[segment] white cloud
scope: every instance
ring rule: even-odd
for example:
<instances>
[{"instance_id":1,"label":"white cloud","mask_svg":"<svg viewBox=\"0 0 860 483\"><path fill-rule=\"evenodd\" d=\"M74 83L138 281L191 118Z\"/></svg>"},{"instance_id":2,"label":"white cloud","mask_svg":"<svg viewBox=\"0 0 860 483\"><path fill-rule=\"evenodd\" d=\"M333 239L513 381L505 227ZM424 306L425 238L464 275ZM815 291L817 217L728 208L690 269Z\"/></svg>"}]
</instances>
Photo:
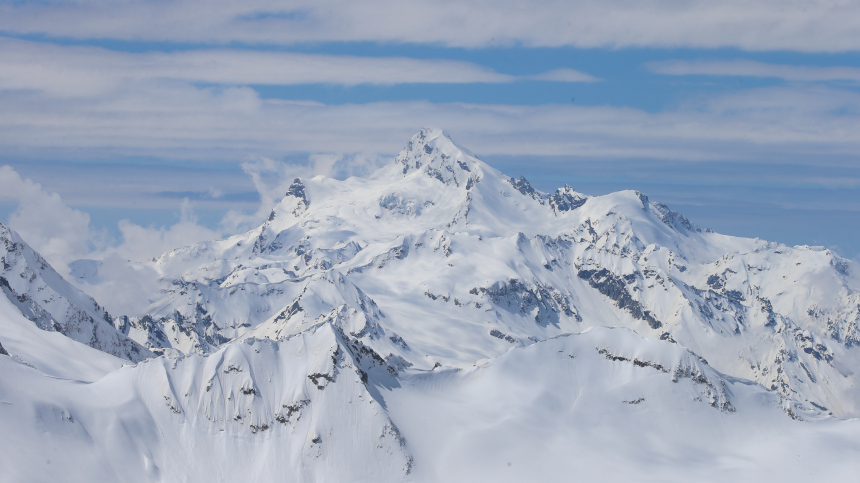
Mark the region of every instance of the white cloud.
<instances>
[{"instance_id":1,"label":"white cloud","mask_svg":"<svg viewBox=\"0 0 860 483\"><path fill-rule=\"evenodd\" d=\"M519 77L499 73L473 63L442 59L416 59L404 57L367 57L233 49L132 53L115 51L97 47L66 46L4 38L0 37L0 90L37 90L56 96L97 96L138 88L142 84L170 83L176 81L225 85L271 85L322 84L353 85L366 84L387 85L411 83L507 83L525 79L573 82L592 82L598 80L587 74L570 69L562 69L530 77Z\"/></svg>"},{"instance_id":2,"label":"white cloud","mask_svg":"<svg viewBox=\"0 0 860 483\"><path fill-rule=\"evenodd\" d=\"M161 227L144 227L126 220L121 220L118 225L123 239L118 246L105 249L99 254L91 254L102 258L112 254L126 260L141 261L153 258L176 248L187 246L200 241L218 239L222 234L200 225L192 209L192 204L186 198L180 206L180 220L172 225Z\"/></svg>"},{"instance_id":3,"label":"white cloud","mask_svg":"<svg viewBox=\"0 0 860 483\"><path fill-rule=\"evenodd\" d=\"M53 266L62 273L68 273L66 264L89 253L91 249L90 243L96 241L96 235L89 230L90 216L84 212L70 208L64 203L59 194L45 191L41 185L30 180L21 178L15 170L8 166L1 166L0 171L0 200L17 203L17 209L9 216L8 225L16 231Z\"/></svg>"},{"instance_id":4,"label":"white cloud","mask_svg":"<svg viewBox=\"0 0 860 483\"><path fill-rule=\"evenodd\" d=\"M688 61L676 60L648 63L648 67L654 72L666 75L695 75L765 77L779 78L790 81L810 82L843 80L860 82L860 68L841 66L828 67L774 64L741 59L736 60L718 61L703 60L697 61Z\"/></svg>"},{"instance_id":5,"label":"white cloud","mask_svg":"<svg viewBox=\"0 0 860 483\"><path fill-rule=\"evenodd\" d=\"M235 233L253 226L262 222L277 202L284 197L289 186L295 177L305 175L310 172L304 167L298 167L263 157L258 157L254 160L243 162L242 167L243 171L250 177L256 190L260 196L260 204L255 212L249 214L239 210L228 210L222 220L221 224L225 232Z\"/></svg>"},{"instance_id":6,"label":"white cloud","mask_svg":"<svg viewBox=\"0 0 860 483\"><path fill-rule=\"evenodd\" d=\"M148 259L175 248L204 240L218 238L219 233L199 225L188 200L183 201L180 207L180 218L178 222L166 227L143 227L125 220L118 225L123 240L112 244L105 233L91 229L89 215L83 211L69 207L57 193L46 190L39 184L20 176L11 166L0 166L0 201L14 202L17 207L8 220L9 226L20 234L22 238L63 275L69 275L69 263L81 258L117 258L139 261Z\"/></svg>"},{"instance_id":7,"label":"white cloud","mask_svg":"<svg viewBox=\"0 0 860 483\"><path fill-rule=\"evenodd\" d=\"M113 315L123 315L136 316L143 315L147 307L154 301L161 287L159 283L159 274L148 265L132 263L116 254L107 254L100 258L97 269L98 276L97 280L82 280L72 277L67 279L93 298L102 305Z\"/></svg>"},{"instance_id":8,"label":"white cloud","mask_svg":"<svg viewBox=\"0 0 860 483\"><path fill-rule=\"evenodd\" d=\"M239 210L228 210L219 224L224 233L235 233L259 225L269 214L272 208L284 198L289 187L296 178L309 178L319 175L341 178L357 175L366 175L376 170L391 159L375 154L358 153L349 155L341 154L313 154L309 156L307 162L302 164L281 162L264 157L258 157L242 164L242 169L251 179L255 188L260 196L260 204L255 212L249 213Z\"/></svg>"},{"instance_id":9,"label":"white cloud","mask_svg":"<svg viewBox=\"0 0 860 483\"><path fill-rule=\"evenodd\" d=\"M8 220L9 226L20 234L24 241L43 256L59 273L88 293L115 314L139 314L158 291L158 274L147 266L128 262L145 260L175 248L204 240L220 238L220 234L198 224L189 201L184 201L181 206L180 220L171 226L161 227L144 227L125 220L119 222L122 241L111 243L103 232L91 229L89 214L68 206L57 193L47 191L39 184L22 177L10 166L1 166L0 171L0 201L11 201L18 205ZM98 270L98 280L80 280L70 275L69 264L78 259L95 259L101 261Z\"/></svg>"},{"instance_id":10,"label":"white cloud","mask_svg":"<svg viewBox=\"0 0 860 483\"><path fill-rule=\"evenodd\" d=\"M860 153L860 94L849 90L818 87L763 88L706 98L669 110L654 113L632 108L562 104L542 105L499 105L412 101L333 105L262 98L249 87L203 88L177 82L141 85L98 98L58 98L39 92L0 91L0 148L9 156L24 153L30 157L117 157L126 156L234 162L256 156L279 159L290 153L396 153L411 134L423 125L442 126L479 154L550 155L684 159L742 159L807 154L818 156Z\"/></svg>"},{"instance_id":11,"label":"white cloud","mask_svg":"<svg viewBox=\"0 0 860 483\"><path fill-rule=\"evenodd\" d=\"M256 208L259 200L255 188L248 177L244 176L235 158L222 162L183 162L176 159L134 159L124 158L120 163L115 159L99 159L101 154L91 151L92 158L69 162L77 157L58 149L52 159L38 159L38 155L0 159L0 163L10 163L21 177L37 180L45 191L61 193L64 202L84 211L95 210L102 214L119 210L147 210L161 213L166 218L173 219L183 198L188 198L195 203L195 211L208 220L212 209L236 209L247 210Z\"/></svg>"},{"instance_id":12,"label":"white cloud","mask_svg":"<svg viewBox=\"0 0 860 483\"><path fill-rule=\"evenodd\" d=\"M224 0L182 0L151 2L129 2L122 0L65 0L50 2L7 2L0 7L0 31L77 38L102 38L204 43L292 44L305 42L354 41L425 43L470 47L498 45L605 47L645 46L652 47L734 47L753 50L847 51L860 48L860 3L844 0L692 0L681 2L674 0L615 1L591 0L538 0L527 2L516 0L446 0L431 2L412 0L371 0L359 2L343 0L250 0L239 2Z\"/></svg>"},{"instance_id":13,"label":"white cloud","mask_svg":"<svg viewBox=\"0 0 860 483\"><path fill-rule=\"evenodd\" d=\"M548 71L540 74L529 76L530 79L547 81L564 82L598 82L600 79L585 73L571 69L564 68Z\"/></svg>"}]
</instances>

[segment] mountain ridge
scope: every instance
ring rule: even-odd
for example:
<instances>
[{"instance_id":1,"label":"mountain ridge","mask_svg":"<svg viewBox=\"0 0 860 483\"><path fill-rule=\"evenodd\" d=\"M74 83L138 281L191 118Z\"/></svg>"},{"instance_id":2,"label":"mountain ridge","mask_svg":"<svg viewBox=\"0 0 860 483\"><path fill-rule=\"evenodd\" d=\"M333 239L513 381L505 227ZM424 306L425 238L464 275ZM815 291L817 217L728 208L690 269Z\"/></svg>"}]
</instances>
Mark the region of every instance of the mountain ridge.
<instances>
[{"instance_id":1,"label":"mountain ridge","mask_svg":"<svg viewBox=\"0 0 860 483\"><path fill-rule=\"evenodd\" d=\"M386 330L424 352L420 356L380 340L380 351L401 357L420 368L438 362L460 367L497 354L512 343L520 345L595 325L626 326L646 336L679 341L718 365L720 371L757 381L787 398L845 416L860 414L850 368L858 358L856 347L860 322L857 274L851 262L825 250L720 235L702 227L635 190L588 197L565 185L552 194L537 191L523 178L510 178L487 165L438 129L424 129L415 135L393 162L367 178L296 180L262 226L223 240L203 243L169 252L151 263L165 281L163 297L149 308L146 318L131 318L122 330L153 349L206 352L245 334L284 334L290 320L298 327L342 305L364 314L359 299L331 299L312 314L292 310L318 274L331 273L347 279L387 314ZM459 355L439 349L428 328L418 328L408 320L448 319L468 335ZM795 278L809 277L829 292L809 292L801 282L786 283L789 273ZM151 338L153 330L168 335ZM405 296L415 307L400 302ZM279 323L280 329L264 328Z\"/></svg>"},{"instance_id":2,"label":"mountain ridge","mask_svg":"<svg viewBox=\"0 0 860 483\"><path fill-rule=\"evenodd\" d=\"M19 235L0 221L0 257L2 264L0 275L0 289L8 300L27 318L42 330L59 332L72 339L131 362L137 362L153 355L147 349L116 331L113 325L113 319L101 305L66 281L36 252L23 241Z\"/></svg>"},{"instance_id":3,"label":"mountain ridge","mask_svg":"<svg viewBox=\"0 0 860 483\"><path fill-rule=\"evenodd\" d=\"M159 293L140 295L155 300L144 313L110 317L90 298L72 288L14 234L7 235L3 277L11 289L0 301L0 421L6 436L0 444L0 468L14 481L300 481L570 481L720 481L805 480L853 481L860 470L855 368L859 365L860 282L856 265L829 251L726 236L705 229L635 190L589 197L566 185L549 194L491 168L438 129L418 132L396 160L365 179L296 178L265 222L244 233L173 250L145 263L162 277ZM119 340L125 338L150 349L135 365L84 344L93 341L25 317L22 293L47 315L64 307L100 315L82 319ZM98 280L97 264L79 264L92 280Z\"/></svg>"}]
</instances>

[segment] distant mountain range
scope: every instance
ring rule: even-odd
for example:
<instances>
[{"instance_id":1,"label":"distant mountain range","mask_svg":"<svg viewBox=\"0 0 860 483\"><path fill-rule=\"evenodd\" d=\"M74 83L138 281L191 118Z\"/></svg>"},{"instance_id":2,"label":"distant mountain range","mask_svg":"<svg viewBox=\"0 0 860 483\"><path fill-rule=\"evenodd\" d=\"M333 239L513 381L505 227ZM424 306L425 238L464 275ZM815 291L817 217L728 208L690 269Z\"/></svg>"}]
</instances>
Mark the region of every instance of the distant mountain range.
<instances>
[{"instance_id":1,"label":"distant mountain range","mask_svg":"<svg viewBox=\"0 0 860 483\"><path fill-rule=\"evenodd\" d=\"M853 481L860 470L860 402L860 266L828 250L720 235L634 190L590 197L566 186L547 194L490 167L438 129L422 129L392 163L365 179L297 178L265 222L246 233L177 249L146 263L162 277L160 293L140 295L155 301L143 314L109 315L99 304L64 280L13 232L0 224L2 248L0 343L9 357L0 357L0 420L10 437L0 449L0 462L15 482L59 479L145 481L435 481L612 480L707 481L778 479L793 481L808 467L834 481ZM47 339L35 332L57 332Z\"/></svg>"}]
</instances>

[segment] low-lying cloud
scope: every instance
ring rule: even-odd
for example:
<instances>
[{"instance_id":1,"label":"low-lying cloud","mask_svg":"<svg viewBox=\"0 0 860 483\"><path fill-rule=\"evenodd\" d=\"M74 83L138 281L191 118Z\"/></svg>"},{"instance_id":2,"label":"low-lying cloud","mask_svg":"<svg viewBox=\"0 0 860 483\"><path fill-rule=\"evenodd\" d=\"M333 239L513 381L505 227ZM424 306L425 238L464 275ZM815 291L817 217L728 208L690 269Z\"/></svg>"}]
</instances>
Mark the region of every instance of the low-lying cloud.
<instances>
[{"instance_id":1,"label":"low-lying cloud","mask_svg":"<svg viewBox=\"0 0 860 483\"><path fill-rule=\"evenodd\" d=\"M83 258L103 258L114 255L128 260L141 261L149 259L175 248L204 240L218 238L221 234L198 224L191 202L185 200L178 206L179 222L165 227L144 227L126 220L120 221L118 229L122 235L122 240L111 240L106 233L92 228L89 214L66 204L58 193L47 190L38 183L20 176L16 170L9 166L0 166L0 201L12 202L17 206L8 219L8 224L62 274L68 275L70 262Z\"/></svg>"},{"instance_id":2,"label":"low-lying cloud","mask_svg":"<svg viewBox=\"0 0 860 483\"><path fill-rule=\"evenodd\" d=\"M61 274L105 305L112 313L135 315L143 312L155 298L160 287L159 272L145 262L177 248L234 234L258 225L264 220L273 206L283 198L290 183L297 177L309 177L319 175L342 176L352 174L364 174L375 169L383 160L377 157L365 155L313 155L303 164L291 164L261 158L246 162L243 167L259 193L260 203L252 214L232 209L226 212L217 228L210 228L200 223L194 211L194 204L185 198L178 207L178 222L161 226L143 226L124 219L118 221L119 239L112 239L105 231L94 228L87 213L67 205L59 195L22 176L10 166L0 166L0 201L13 203L17 206L7 222L15 230ZM87 277L75 272L75 268L86 267Z\"/></svg>"},{"instance_id":3,"label":"low-lying cloud","mask_svg":"<svg viewBox=\"0 0 860 483\"><path fill-rule=\"evenodd\" d=\"M61 272L67 272L65 265L74 259L83 257L90 253L94 246L103 242L96 233L90 232L90 218L88 214L70 207L65 204L59 194L46 191L38 184L29 179L23 178L10 166L0 166L0 201L12 202L18 205L7 221L16 230L52 264L57 263Z\"/></svg>"}]
</instances>

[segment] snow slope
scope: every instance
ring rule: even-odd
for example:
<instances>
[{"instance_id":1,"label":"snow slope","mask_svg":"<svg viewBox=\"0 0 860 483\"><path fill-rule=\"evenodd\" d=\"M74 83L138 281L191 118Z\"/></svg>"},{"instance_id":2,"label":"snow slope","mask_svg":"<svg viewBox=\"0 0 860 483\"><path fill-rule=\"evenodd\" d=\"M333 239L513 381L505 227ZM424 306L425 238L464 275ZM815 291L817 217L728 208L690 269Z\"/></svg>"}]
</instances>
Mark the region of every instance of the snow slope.
<instances>
[{"instance_id":1,"label":"snow slope","mask_svg":"<svg viewBox=\"0 0 860 483\"><path fill-rule=\"evenodd\" d=\"M779 409L779 397L756 385L719 374L693 354L669 342L641 338L626 329L595 328L580 335L562 336L511 351L476 367L427 375L416 373L403 378L403 388L385 393L389 410L415 454L416 481L578 481L601 482L634 481L686 482L765 481L855 481L860 465L856 455L860 447L860 421L828 420L804 423L787 418Z\"/></svg>"},{"instance_id":2,"label":"snow slope","mask_svg":"<svg viewBox=\"0 0 860 483\"><path fill-rule=\"evenodd\" d=\"M332 326L326 325L281 342L253 340L228 345L207 357L196 355L175 359L163 357L123 368L93 383L51 378L6 356L0 358L0 419L6 437L14 437L14 444L4 444L0 456L5 481L401 481L411 470L412 460L397 429L363 382L373 365L361 361Z\"/></svg>"},{"instance_id":3,"label":"snow slope","mask_svg":"<svg viewBox=\"0 0 860 483\"><path fill-rule=\"evenodd\" d=\"M102 378L108 373L120 368L126 361L79 343L56 331L44 331L20 314L17 308L4 297L0 297L0 344L7 355L20 362L50 376L91 382Z\"/></svg>"},{"instance_id":4,"label":"snow slope","mask_svg":"<svg viewBox=\"0 0 860 483\"><path fill-rule=\"evenodd\" d=\"M672 342L644 338L626 329L594 328L582 334L561 336L507 352L468 368L396 369L329 322L280 341L254 339L230 343L208 356L162 357L122 368L92 383L53 378L3 355L0 359L0 423L5 430L0 466L7 481L116 481L139 482L280 481L303 482L358 481L568 481L581 478L590 481L757 481L778 479L782 481L855 481L860 434L857 420L844 421L803 412L801 421L787 417L776 394L748 381L727 377L709 367L701 358Z\"/></svg>"},{"instance_id":5,"label":"snow slope","mask_svg":"<svg viewBox=\"0 0 860 483\"><path fill-rule=\"evenodd\" d=\"M47 331L55 331L97 349L130 361L140 361L152 355L148 350L120 333L114 328L111 316L94 300L64 280L45 260L4 224L0 222L0 258L2 265L0 272L0 287L2 291L4 304L0 317L9 314L22 314L40 329ZM5 307L5 301L15 306L16 310Z\"/></svg>"}]
</instances>

